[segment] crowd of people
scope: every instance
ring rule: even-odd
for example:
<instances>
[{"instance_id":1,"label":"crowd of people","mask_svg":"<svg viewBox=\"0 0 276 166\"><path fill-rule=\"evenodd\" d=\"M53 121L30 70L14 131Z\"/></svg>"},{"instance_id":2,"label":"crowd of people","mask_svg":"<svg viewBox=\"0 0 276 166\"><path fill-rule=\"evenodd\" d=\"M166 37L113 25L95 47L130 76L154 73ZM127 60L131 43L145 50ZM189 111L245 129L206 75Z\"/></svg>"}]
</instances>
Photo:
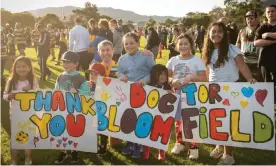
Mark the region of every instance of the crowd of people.
<instances>
[{"instance_id":1,"label":"crowd of people","mask_svg":"<svg viewBox=\"0 0 276 166\"><path fill-rule=\"evenodd\" d=\"M109 21L102 19L97 22L93 19L88 20L88 29L84 27L81 17L75 17L75 25L69 32L62 30L54 31L50 24L46 28L40 24L36 24L31 36L32 41L37 51L41 72L41 81L51 78L52 73L47 66L47 58L52 54L52 60L56 59L53 49L57 43L60 48L56 65L63 64L64 72L59 75L56 81L55 89L88 95L94 95L96 84L97 76L117 78L123 82L137 82L140 86L148 85L164 89L172 93L181 94L180 87L193 82L246 82L253 83L257 81L274 82L275 86L276 74L276 5L269 5L264 9L268 22L260 25L259 17L255 11L248 11L245 16L246 27L238 31L236 25L223 18L217 22L212 23L207 30L202 26L198 25L195 30L186 30L183 24L173 26L169 29L165 27L149 27L144 31L147 41L145 51L139 50L142 28L133 33L128 26L122 24L122 20L113 19ZM6 29L9 56L15 56L15 42L21 56L14 60L12 74L6 85L3 98L10 102L14 97L12 90L27 90L39 88L34 76L31 61L24 52L26 40L23 34L24 30L18 22L13 30ZM171 153L178 154L185 149L185 141L182 137L181 102L179 102L175 120L175 129L176 141ZM235 163L232 147L218 145L210 154L212 158L220 158L219 165L230 165ZM149 159L150 148L139 145L128 141L122 151L123 154L130 154L135 158ZM106 154L108 141L111 148L115 148L116 144L121 144L120 140L99 134L98 154ZM62 151L55 163L62 163L70 153L74 164L79 161L79 153L75 151ZM162 49L169 49L170 53L167 65L155 64L155 60ZM189 159L197 160L200 156L198 143L188 143ZM26 150L25 164L31 164L30 150ZM166 160L165 151L159 150L158 160ZM12 162L16 165L16 150L12 150ZM196 48L200 49L201 57L196 56ZM85 71L85 77L80 74L81 69Z\"/></svg>"}]
</instances>

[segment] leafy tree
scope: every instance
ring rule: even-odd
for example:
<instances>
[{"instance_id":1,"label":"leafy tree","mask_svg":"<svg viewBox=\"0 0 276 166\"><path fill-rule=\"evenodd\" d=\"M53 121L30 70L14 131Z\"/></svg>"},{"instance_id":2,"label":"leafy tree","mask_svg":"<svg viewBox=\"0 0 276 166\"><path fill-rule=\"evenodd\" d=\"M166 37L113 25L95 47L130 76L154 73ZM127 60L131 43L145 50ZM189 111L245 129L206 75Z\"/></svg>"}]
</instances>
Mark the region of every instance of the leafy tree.
<instances>
[{"instance_id":1,"label":"leafy tree","mask_svg":"<svg viewBox=\"0 0 276 166\"><path fill-rule=\"evenodd\" d=\"M51 25L55 28L64 28L64 24L57 15L53 14L47 14L46 16L42 17L40 21L38 22L46 26L48 24L53 24Z\"/></svg>"},{"instance_id":2,"label":"leafy tree","mask_svg":"<svg viewBox=\"0 0 276 166\"><path fill-rule=\"evenodd\" d=\"M216 21L223 17L224 17L224 13L225 13L224 9L220 7L214 7L209 13L210 17L211 15L212 21Z\"/></svg>"},{"instance_id":3,"label":"leafy tree","mask_svg":"<svg viewBox=\"0 0 276 166\"><path fill-rule=\"evenodd\" d=\"M100 14L98 13L98 9L96 5L94 4L89 3L91 2L86 2L85 5L85 7L80 9L77 9L73 10L74 15L77 16L82 16L80 17L84 18L85 22L88 22L89 20L89 19L93 18L98 21L100 17Z\"/></svg>"},{"instance_id":4,"label":"leafy tree","mask_svg":"<svg viewBox=\"0 0 276 166\"><path fill-rule=\"evenodd\" d=\"M145 26L146 28L149 27L154 27L156 23L156 22L150 15L150 17L148 21Z\"/></svg>"},{"instance_id":5,"label":"leafy tree","mask_svg":"<svg viewBox=\"0 0 276 166\"><path fill-rule=\"evenodd\" d=\"M166 19L164 22L164 26L168 27L172 27L171 26L178 23L177 19L176 21L174 21L170 19Z\"/></svg>"},{"instance_id":6,"label":"leafy tree","mask_svg":"<svg viewBox=\"0 0 276 166\"><path fill-rule=\"evenodd\" d=\"M11 12L7 11L3 8L1 8L1 26L5 26L6 23L9 23L10 25L14 25L13 16L13 14Z\"/></svg>"}]
</instances>

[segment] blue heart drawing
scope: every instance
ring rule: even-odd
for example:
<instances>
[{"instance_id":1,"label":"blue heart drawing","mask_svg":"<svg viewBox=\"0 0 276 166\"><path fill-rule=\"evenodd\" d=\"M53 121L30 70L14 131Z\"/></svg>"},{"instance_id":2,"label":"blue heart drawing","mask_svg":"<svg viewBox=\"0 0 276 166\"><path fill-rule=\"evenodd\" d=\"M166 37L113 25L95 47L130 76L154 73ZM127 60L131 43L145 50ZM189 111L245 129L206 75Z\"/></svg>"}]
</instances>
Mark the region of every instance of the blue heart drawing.
<instances>
[{"instance_id":1,"label":"blue heart drawing","mask_svg":"<svg viewBox=\"0 0 276 166\"><path fill-rule=\"evenodd\" d=\"M247 87L243 87L241 91L244 96L248 98L249 98L253 95L254 91L255 90L251 87L245 88Z\"/></svg>"},{"instance_id":2,"label":"blue heart drawing","mask_svg":"<svg viewBox=\"0 0 276 166\"><path fill-rule=\"evenodd\" d=\"M122 102L116 102L116 105L119 107L121 103Z\"/></svg>"}]
</instances>

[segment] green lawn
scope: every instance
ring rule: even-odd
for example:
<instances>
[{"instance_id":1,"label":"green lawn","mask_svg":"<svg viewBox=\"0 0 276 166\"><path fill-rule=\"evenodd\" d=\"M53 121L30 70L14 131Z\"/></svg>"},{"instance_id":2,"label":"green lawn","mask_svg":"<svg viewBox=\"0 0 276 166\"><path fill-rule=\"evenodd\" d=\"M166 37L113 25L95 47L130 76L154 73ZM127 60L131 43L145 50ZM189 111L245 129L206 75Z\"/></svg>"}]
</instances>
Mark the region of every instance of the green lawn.
<instances>
[{"instance_id":1,"label":"green lawn","mask_svg":"<svg viewBox=\"0 0 276 166\"><path fill-rule=\"evenodd\" d=\"M218 160L210 158L209 155L214 146L212 145L200 145L200 157L197 161L193 161L187 160L187 150L178 155L172 155L170 152L174 144L175 137L173 133L171 139L168 152L166 156L167 160L163 162L157 160L157 154L158 154L156 150L152 150L152 152L149 160L134 159L129 156L125 156L120 153L122 148L122 145L116 149L110 149L106 155L102 157L97 156L96 154L80 152L81 160L78 164L87 164L91 165L100 164L126 164L161 165L159 164L181 165L185 164L188 165L192 164L201 165L206 164L211 165L216 164ZM276 165L276 152L263 150L259 150L243 148L234 148L234 153L236 164L243 165L241 164L253 165L257 164L262 165L267 164L272 165ZM9 104L2 101L1 108L2 113L1 120L1 162L3 164L10 164L10 130L9 109ZM54 150L32 150L32 156L33 164L40 165L45 164L50 165L54 164L55 159L59 152L60 151ZM63 70L61 66L56 66L55 63L49 60L48 64L51 70L54 74L53 78L48 81L41 81L39 82L41 89L50 88L50 89L54 88L55 80L56 78ZM34 48L28 48L26 51L26 55L32 59L35 74L37 79L39 78L39 68ZM163 59L157 59L157 63L166 64L168 56L169 51L165 50L163 53ZM5 68L4 75L9 76L10 63L6 62ZM18 164L24 164L24 154L21 151ZM69 160L65 160L64 164L70 164ZM142 41L142 46L144 46L145 41ZM58 53L58 49L56 49L56 57Z\"/></svg>"}]
</instances>

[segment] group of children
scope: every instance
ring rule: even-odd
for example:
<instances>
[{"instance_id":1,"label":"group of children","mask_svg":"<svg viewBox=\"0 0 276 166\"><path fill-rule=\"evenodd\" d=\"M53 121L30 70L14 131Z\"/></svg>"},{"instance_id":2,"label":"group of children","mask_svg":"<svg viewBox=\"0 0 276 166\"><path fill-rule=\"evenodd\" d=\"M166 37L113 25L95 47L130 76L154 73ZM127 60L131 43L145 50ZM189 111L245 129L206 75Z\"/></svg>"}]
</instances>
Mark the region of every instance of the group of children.
<instances>
[{"instance_id":1,"label":"group of children","mask_svg":"<svg viewBox=\"0 0 276 166\"><path fill-rule=\"evenodd\" d=\"M239 70L248 81L253 83L255 82L247 66L243 61L240 50L235 46L228 43L226 27L223 23L213 23L208 30L208 38L205 44L203 52L203 60L195 56L194 43L192 39L189 35L185 34L180 35L176 40L176 49L180 54L170 59L166 66L159 64L155 64L152 53L147 50L143 52L139 50L139 37L135 34L130 32L125 35L123 39L124 46L127 53L121 57L116 65L112 58L114 53L112 43L106 40L101 42L98 46L98 52L103 62L92 64L89 69L90 77L89 82L84 78L77 69L79 58L78 54L68 51L64 53L61 60L65 71L59 75L56 81L55 89L69 91L73 93L78 93L86 95L94 95L96 84L97 76L101 76L117 78L123 82L131 81L136 82L141 86L148 85L167 90L171 93L176 93L180 94L180 87L188 84L191 82L236 82L239 78ZM12 78L8 81L5 92L4 99L10 101L15 97L11 90L24 90L37 89L38 87L34 77L31 63L29 57L18 57L14 63ZM175 120L175 127L176 141L171 153L178 154L184 150L184 141L182 137L181 112L181 102L179 102ZM143 155L143 159L149 159L151 149L128 141L122 151L123 154L130 154L135 158L139 158ZM211 157L216 158L222 157L218 164L224 164L228 165L236 163L230 147L224 147L224 151L219 144L210 154ZM107 149L108 137L103 135L98 135L99 139L98 154L105 154ZM198 143L189 143L189 159L198 159L199 156ZM62 163L68 156L69 152L61 151L60 155L55 163ZM79 158L78 152L71 151L72 163L78 162ZM26 150L25 164L31 164L30 151ZM165 151L159 150L158 160L165 160ZM12 154L12 163L16 165L16 153Z\"/></svg>"}]
</instances>

